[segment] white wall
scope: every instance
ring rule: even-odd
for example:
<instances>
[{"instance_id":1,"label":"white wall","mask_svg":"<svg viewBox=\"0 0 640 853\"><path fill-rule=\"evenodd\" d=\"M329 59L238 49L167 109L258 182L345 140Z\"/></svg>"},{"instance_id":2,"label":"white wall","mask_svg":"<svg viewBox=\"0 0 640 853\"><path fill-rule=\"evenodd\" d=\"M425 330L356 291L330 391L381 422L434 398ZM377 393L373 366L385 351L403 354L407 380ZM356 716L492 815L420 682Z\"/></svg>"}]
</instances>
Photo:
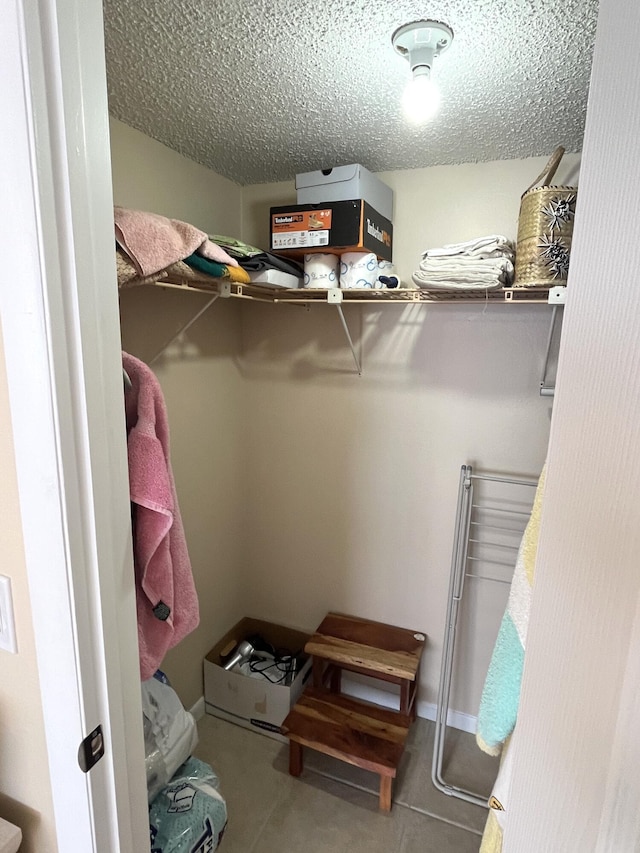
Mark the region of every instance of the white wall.
<instances>
[{"instance_id":1,"label":"white wall","mask_svg":"<svg viewBox=\"0 0 640 853\"><path fill-rule=\"evenodd\" d=\"M24 837L22 853L54 853L57 849L55 827L37 662L21 523L4 355L0 329L0 486L0 551L2 555L2 573L11 578L18 651L15 655L0 649L0 816L20 827Z\"/></svg>"},{"instance_id":2,"label":"white wall","mask_svg":"<svg viewBox=\"0 0 640 853\"><path fill-rule=\"evenodd\" d=\"M243 614L241 574L241 453L237 429L240 418L241 380L236 363L239 344L239 306L220 299L190 329L184 345L177 341L153 366L163 388L169 416L172 464L201 610L201 625L166 656L163 666L186 707L190 707L202 694L202 660L213 644ZM114 200L116 204L158 213L192 223L208 233L230 233L236 236L240 233L240 187L117 121L111 120L111 136ZM193 317L210 296L146 286L120 292L123 349L148 362L189 318Z\"/></svg>"},{"instance_id":3,"label":"white wall","mask_svg":"<svg viewBox=\"0 0 640 853\"><path fill-rule=\"evenodd\" d=\"M430 638L421 676L421 701L435 702L440 665L459 468L464 463L491 470L538 476L546 455L551 401L538 395L550 314L548 306L470 305L347 307L345 312L363 356L364 374L358 378L337 315L331 306L313 306L310 312L291 306L242 306L245 450L244 469L249 485L245 509L252 524L246 542L248 611L312 630L330 608L425 631ZM441 167L382 174L395 191L394 260L406 280L426 248L494 232L515 238L520 196L543 167L545 159ZM470 584L468 622L476 627L463 638L461 670L451 706L475 715L507 589ZM268 240L269 205L295 201L294 183L244 187L244 239L264 246ZM578 155L567 156L556 180L575 181Z\"/></svg>"}]
</instances>

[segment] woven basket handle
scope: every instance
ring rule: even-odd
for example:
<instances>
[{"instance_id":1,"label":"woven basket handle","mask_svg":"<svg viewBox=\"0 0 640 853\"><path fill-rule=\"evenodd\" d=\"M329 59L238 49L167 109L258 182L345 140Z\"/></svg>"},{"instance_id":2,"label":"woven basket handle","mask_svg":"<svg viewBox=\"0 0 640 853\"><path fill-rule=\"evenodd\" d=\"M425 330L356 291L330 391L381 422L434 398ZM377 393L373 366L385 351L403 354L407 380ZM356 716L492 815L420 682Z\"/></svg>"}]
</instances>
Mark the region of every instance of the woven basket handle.
<instances>
[{"instance_id":1,"label":"woven basket handle","mask_svg":"<svg viewBox=\"0 0 640 853\"><path fill-rule=\"evenodd\" d=\"M556 171L565 152L565 150L562 146L558 146L553 153L551 157L540 174L532 183L526 191L526 193L542 181L544 181L543 185L549 185Z\"/></svg>"}]
</instances>

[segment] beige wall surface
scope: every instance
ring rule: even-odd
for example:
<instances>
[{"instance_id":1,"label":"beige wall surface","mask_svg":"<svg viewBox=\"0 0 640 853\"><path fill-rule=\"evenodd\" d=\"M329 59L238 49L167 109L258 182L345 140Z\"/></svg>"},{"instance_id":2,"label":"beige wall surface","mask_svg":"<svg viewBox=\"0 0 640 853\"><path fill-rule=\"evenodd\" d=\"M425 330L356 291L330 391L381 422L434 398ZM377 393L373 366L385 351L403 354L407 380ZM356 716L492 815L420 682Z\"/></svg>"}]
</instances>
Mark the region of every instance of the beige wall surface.
<instances>
[{"instance_id":1,"label":"beige wall surface","mask_svg":"<svg viewBox=\"0 0 640 853\"><path fill-rule=\"evenodd\" d=\"M245 509L252 524L246 541L247 609L252 614L312 629L330 608L422 630L430 636L422 673L420 699L435 703L439 675L459 471L464 462L486 470L538 476L546 453L552 402L538 393L551 313L546 305L477 304L464 305L345 307L345 313L363 362L363 375L358 377L337 314L331 306L316 305L308 312L292 306L243 305L241 367L244 378L244 475L250 485ZM425 248L494 233L515 237L520 196L543 167L545 159L464 165L387 173L381 176L395 190L394 261L406 282ZM475 716L508 587L472 581L466 587L466 611L461 619L458 672L451 707ZM296 201L293 182L244 187L244 239L268 245L269 205ZM566 157L557 181L576 181L578 155Z\"/></svg>"},{"instance_id":2,"label":"beige wall surface","mask_svg":"<svg viewBox=\"0 0 640 853\"><path fill-rule=\"evenodd\" d=\"M188 222L208 233L239 234L241 219L241 189L237 184L186 158L147 136L115 119L110 117L110 134L114 203L121 206L145 210Z\"/></svg>"},{"instance_id":3,"label":"beige wall surface","mask_svg":"<svg viewBox=\"0 0 640 853\"><path fill-rule=\"evenodd\" d=\"M0 551L2 555L1 573L11 578L18 651L15 655L0 649L0 792L0 816L21 828L23 833L22 853L54 853L57 849L54 819L33 627L23 544L8 393L5 370L4 349L0 332Z\"/></svg>"},{"instance_id":4,"label":"beige wall surface","mask_svg":"<svg viewBox=\"0 0 640 853\"><path fill-rule=\"evenodd\" d=\"M243 613L240 570L242 530L239 425L241 383L237 365L239 341L239 306L220 299L189 329L185 342L173 343L153 366L163 388L170 424L172 466L200 604L201 625L166 656L163 666L187 709L202 696L202 660L214 643ZM192 223L208 233L229 233L237 237L240 230L240 187L113 119L111 133L114 203L158 213ZM204 306L211 296L154 287L143 287L120 292L123 349L147 362Z\"/></svg>"}]
</instances>

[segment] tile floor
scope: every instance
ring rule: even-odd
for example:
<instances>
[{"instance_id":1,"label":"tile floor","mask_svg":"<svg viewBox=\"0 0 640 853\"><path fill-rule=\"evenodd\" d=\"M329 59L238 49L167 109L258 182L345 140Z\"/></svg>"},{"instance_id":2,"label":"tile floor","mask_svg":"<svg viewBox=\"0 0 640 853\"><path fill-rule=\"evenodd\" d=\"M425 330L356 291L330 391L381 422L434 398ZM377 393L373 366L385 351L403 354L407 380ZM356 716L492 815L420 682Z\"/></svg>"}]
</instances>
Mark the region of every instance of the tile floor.
<instances>
[{"instance_id":1,"label":"tile floor","mask_svg":"<svg viewBox=\"0 0 640 853\"><path fill-rule=\"evenodd\" d=\"M220 853L400 853L477 853L487 810L443 794L434 787L430 779L434 723L418 719L411 732L394 787L392 812L386 814L378 811L378 776L305 748L303 774L297 779L288 774L288 745L206 714L198 723L199 744L194 754L212 766L221 779L221 790L228 804L229 820ZM447 781L489 795L498 764L479 750L472 735L448 729L443 775Z\"/></svg>"}]
</instances>

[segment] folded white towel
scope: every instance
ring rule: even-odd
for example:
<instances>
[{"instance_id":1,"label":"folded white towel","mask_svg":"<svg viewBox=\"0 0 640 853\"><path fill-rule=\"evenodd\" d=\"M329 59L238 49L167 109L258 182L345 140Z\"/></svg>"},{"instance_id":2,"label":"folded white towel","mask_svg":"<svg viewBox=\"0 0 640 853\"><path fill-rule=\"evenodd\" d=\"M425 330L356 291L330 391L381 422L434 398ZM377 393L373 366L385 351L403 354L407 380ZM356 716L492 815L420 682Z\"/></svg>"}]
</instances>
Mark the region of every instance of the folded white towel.
<instances>
[{"instance_id":1,"label":"folded white towel","mask_svg":"<svg viewBox=\"0 0 640 853\"><path fill-rule=\"evenodd\" d=\"M513 277L514 267L510 259L503 257L492 259L468 259L456 258L455 261L446 259L426 259L421 261L419 269L415 271L412 277L413 282L423 289L483 289L503 287L511 283Z\"/></svg>"},{"instance_id":2,"label":"folded white towel","mask_svg":"<svg viewBox=\"0 0 640 853\"><path fill-rule=\"evenodd\" d=\"M480 281L476 278L472 280L458 279L444 280L435 280L419 270L412 274L412 282L418 287L425 290L463 290L467 291L476 290L489 290L498 289L504 287L506 283L495 277Z\"/></svg>"},{"instance_id":3,"label":"folded white towel","mask_svg":"<svg viewBox=\"0 0 640 853\"><path fill-rule=\"evenodd\" d=\"M467 259L458 258L454 260L436 259L425 259L420 262L419 269L435 278L456 278L461 277L468 278L492 276L496 277L512 275L514 268L512 261L505 257L492 259Z\"/></svg>"},{"instance_id":4,"label":"folded white towel","mask_svg":"<svg viewBox=\"0 0 640 853\"><path fill-rule=\"evenodd\" d=\"M503 235L490 235L469 241L452 244L448 244L440 248L427 249L422 255L423 258L443 258L461 256L476 258L491 258L503 255L513 258L514 244Z\"/></svg>"}]
</instances>

